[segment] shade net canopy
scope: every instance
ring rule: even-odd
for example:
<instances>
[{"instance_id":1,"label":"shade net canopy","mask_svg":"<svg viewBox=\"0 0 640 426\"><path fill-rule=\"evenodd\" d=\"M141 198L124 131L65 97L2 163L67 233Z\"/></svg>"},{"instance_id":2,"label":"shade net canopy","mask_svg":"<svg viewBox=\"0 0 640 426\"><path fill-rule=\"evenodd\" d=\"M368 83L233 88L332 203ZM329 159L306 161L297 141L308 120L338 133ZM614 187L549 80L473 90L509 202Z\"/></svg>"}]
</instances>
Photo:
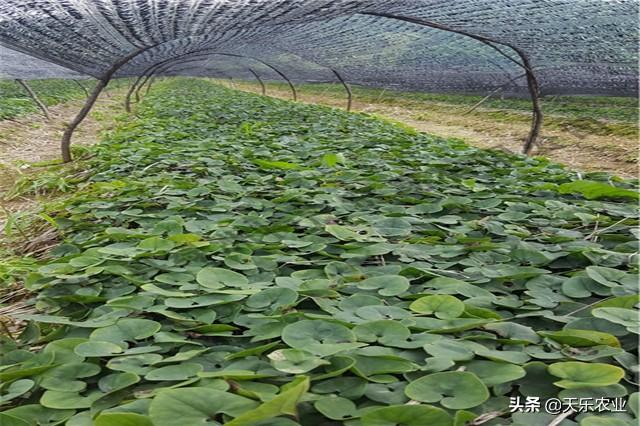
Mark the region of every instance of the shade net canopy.
<instances>
[{"instance_id":1,"label":"shade net canopy","mask_svg":"<svg viewBox=\"0 0 640 426\"><path fill-rule=\"evenodd\" d=\"M510 93L526 93L527 85L521 58L526 57L543 93L637 95L638 87L638 1L629 0L231 0L3 0L0 4L0 75L5 78L75 78L79 75L101 78L113 64L134 53L140 52L115 72L116 77L139 76L154 70L159 74L251 79L257 74L266 80L282 79L280 72L295 82L336 81L334 69L349 82L370 86L423 91L483 92L499 87Z\"/></svg>"}]
</instances>

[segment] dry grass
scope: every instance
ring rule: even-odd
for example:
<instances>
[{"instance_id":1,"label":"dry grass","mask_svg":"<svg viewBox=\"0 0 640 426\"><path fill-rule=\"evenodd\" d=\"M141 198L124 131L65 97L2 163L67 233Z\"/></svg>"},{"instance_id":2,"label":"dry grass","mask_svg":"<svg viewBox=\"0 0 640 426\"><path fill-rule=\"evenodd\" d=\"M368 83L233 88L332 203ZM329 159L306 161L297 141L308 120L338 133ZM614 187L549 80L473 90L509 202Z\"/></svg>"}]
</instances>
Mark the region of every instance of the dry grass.
<instances>
[{"instance_id":1,"label":"dry grass","mask_svg":"<svg viewBox=\"0 0 640 426\"><path fill-rule=\"evenodd\" d=\"M25 176L35 176L46 171L48 167L59 164L60 153L59 142L64 128L82 106L84 99L80 99L50 107L51 121L46 121L40 114L32 114L12 120L0 121L0 206L0 232L3 228L8 214L28 210L35 210L41 201L47 201L47 195L14 196L8 197L9 193L19 179ZM119 88L102 95L97 102L94 109L77 130L72 141L74 146L90 145L98 142L102 131L112 128L115 124L115 117L123 112L122 101L127 88ZM75 169L72 173L82 173Z\"/></svg>"},{"instance_id":2,"label":"dry grass","mask_svg":"<svg viewBox=\"0 0 640 426\"><path fill-rule=\"evenodd\" d=\"M23 178L34 179L45 178L52 167L59 167L59 143L64 127L82 106L84 98L50 107L52 121L46 121L37 113L10 120L0 121L0 257L16 260L14 270L23 271L29 268L20 261L24 259L34 260L47 258L49 251L61 242L61 235L45 215L40 214L42 204L61 197L56 191L40 193L37 189L26 194L10 194L16 183ZM73 141L74 146L96 144L100 139L100 133L113 127L116 116L123 112L122 102L126 87L109 91L99 99L93 111L76 131ZM16 319L15 315L36 313L32 296L21 282L3 283L0 275L0 332L15 340L27 324ZM86 171L78 169L78 163L74 163L68 167L69 174L62 179L77 179ZM8 276L23 275L19 272Z\"/></svg>"}]
</instances>

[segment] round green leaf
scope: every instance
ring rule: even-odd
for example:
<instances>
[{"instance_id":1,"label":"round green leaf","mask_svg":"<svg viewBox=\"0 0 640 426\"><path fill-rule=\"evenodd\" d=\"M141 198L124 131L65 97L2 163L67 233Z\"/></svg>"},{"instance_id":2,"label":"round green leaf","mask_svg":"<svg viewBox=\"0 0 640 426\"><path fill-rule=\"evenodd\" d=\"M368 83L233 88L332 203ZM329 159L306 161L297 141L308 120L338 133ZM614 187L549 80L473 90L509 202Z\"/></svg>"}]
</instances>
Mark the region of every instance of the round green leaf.
<instances>
[{"instance_id":1,"label":"round green leaf","mask_svg":"<svg viewBox=\"0 0 640 426\"><path fill-rule=\"evenodd\" d=\"M450 319L459 317L464 312L465 308L464 303L455 297L450 295L431 295L422 297L411 303L410 308L412 311L428 315L434 315L439 318L444 319Z\"/></svg>"},{"instance_id":2,"label":"round green leaf","mask_svg":"<svg viewBox=\"0 0 640 426\"><path fill-rule=\"evenodd\" d=\"M395 296L403 293L409 289L410 285L409 281L405 277L398 275L383 275L369 278L366 279L357 283L357 287L364 290L378 290L378 294L385 296Z\"/></svg>"},{"instance_id":3,"label":"round green leaf","mask_svg":"<svg viewBox=\"0 0 640 426\"><path fill-rule=\"evenodd\" d=\"M405 341L411 334L408 328L398 322L390 320L381 320L377 321L372 321L362 324L357 325L353 330L359 341L371 343L372 342L378 342L384 345L394 342Z\"/></svg>"},{"instance_id":4,"label":"round green leaf","mask_svg":"<svg viewBox=\"0 0 640 426\"><path fill-rule=\"evenodd\" d=\"M361 346L363 344L354 343L356 338L352 331L342 325L322 320L304 320L288 325L282 330L282 340L290 347L307 351L317 355L324 356L335 354L341 351L351 349Z\"/></svg>"},{"instance_id":5,"label":"round green leaf","mask_svg":"<svg viewBox=\"0 0 640 426\"><path fill-rule=\"evenodd\" d=\"M101 370L99 366L95 364L86 362L80 363L69 363L54 368L43 373L40 385L43 389L71 392L81 392L87 387L84 381L75 380L79 378L87 378L97 375Z\"/></svg>"},{"instance_id":6,"label":"round green leaf","mask_svg":"<svg viewBox=\"0 0 640 426\"><path fill-rule=\"evenodd\" d=\"M137 413L119 412L103 412L94 420L93 426L154 426L149 417Z\"/></svg>"},{"instance_id":7,"label":"round green leaf","mask_svg":"<svg viewBox=\"0 0 640 426\"><path fill-rule=\"evenodd\" d=\"M7 422L7 425L13 426L34 425L54 425L61 424L75 414L75 410L65 409L51 409L38 404L27 404L13 408L4 410L0 415L0 424L4 426L9 416L12 421L18 419L15 423ZM3 417L5 414L7 417Z\"/></svg>"},{"instance_id":8,"label":"round green leaf","mask_svg":"<svg viewBox=\"0 0 640 426\"><path fill-rule=\"evenodd\" d=\"M475 360L465 365L467 371L474 374L487 386L493 386L499 384L511 382L527 375L525 369L517 365L490 361L479 360Z\"/></svg>"},{"instance_id":9,"label":"round green leaf","mask_svg":"<svg viewBox=\"0 0 640 426\"><path fill-rule=\"evenodd\" d=\"M149 353L147 354L121 356L110 359L107 364L107 368L117 371L128 372L134 373L140 375L146 374L151 368L150 366L162 360L163 356L156 354Z\"/></svg>"},{"instance_id":10,"label":"round green leaf","mask_svg":"<svg viewBox=\"0 0 640 426\"><path fill-rule=\"evenodd\" d=\"M393 405L386 407L367 411L361 418L362 426L394 426L398 425L409 426L453 426L453 419L443 410L439 408L427 405Z\"/></svg>"},{"instance_id":11,"label":"round green leaf","mask_svg":"<svg viewBox=\"0 0 640 426\"><path fill-rule=\"evenodd\" d=\"M561 362L549 365L548 370L550 374L563 379L554 383L556 386L567 389L590 387L598 387L610 385L618 383L624 376L624 370L619 367L607 364L599 363L571 362Z\"/></svg>"},{"instance_id":12,"label":"round green leaf","mask_svg":"<svg viewBox=\"0 0 640 426\"><path fill-rule=\"evenodd\" d=\"M404 219L396 217L383 219L374 223L373 226L374 230L379 234L383 236L389 236L393 237L404 236L411 234L412 227L411 223Z\"/></svg>"},{"instance_id":13,"label":"round green leaf","mask_svg":"<svg viewBox=\"0 0 640 426\"><path fill-rule=\"evenodd\" d=\"M327 232L340 240L344 241L348 241L353 240L359 241L363 239L361 235L349 228L345 226L337 225L333 224L331 225L326 225L325 228L326 232Z\"/></svg>"},{"instance_id":14,"label":"round green leaf","mask_svg":"<svg viewBox=\"0 0 640 426\"><path fill-rule=\"evenodd\" d=\"M153 252L162 251L169 251L176 246L173 241L164 239L160 237L151 237L142 241L138 244L138 248L145 250L148 250Z\"/></svg>"},{"instance_id":15,"label":"round green leaf","mask_svg":"<svg viewBox=\"0 0 640 426\"><path fill-rule=\"evenodd\" d=\"M96 329L91 333L90 338L93 341L99 341L116 343L125 342L131 342L148 338L160 330L161 324L155 321L135 318L121 318L113 325Z\"/></svg>"},{"instance_id":16,"label":"round green leaf","mask_svg":"<svg viewBox=\"0 0 640 426\"><path fill-rule=\"evenodd\" d=\"M160 392L152 401L149 408L149 414L154 426L197 425L205 425L221 413L236 417L258 406L258 403L250 399L230 393L204 387L191 387L166 390Z\"/></svg>"},{"instance_id":17,"label":"round green leaf","mask_svg":"<svg viewBox=\"0 0 640 426\"><path fill-rule=\"evenodd\" d=\"M286 288L269 288L252 295L245 302L248 308L259 310L259 309L270 310L294 304L299 296L296 291Z\"/></svg>"},{"instance_id":18,"label":"round green leaf","mask_svg":"<svg viewBox=\"0 0 640 426\"><path fill-rule=\"evenodd\" d=\"M610 334L591 330L565 329L566 330L554 331L541 331L537 333L544 337L546 337L558 342L575 347L587 347L601 345L605 345L615 347L620 347L620 343L616 337Z\"/></svg>"},{"instance_id":19,"label":"round green leaf","mask_svg":"<svg viewBox=\"0 0 640 426\"><path fill-rule=\"evenodd\" d=\"M79 409L88 408L99 398L105 394L98 392L92 392L86 396L82 396L74 392L57 391L47 390L42 395L40 399L40 404L45 407L49 408L62 410L69 409Z\"/></svg>"},{"instance_id":20,"label":"round green leaf","mask_svg":"<svg viewBox=\"0 0 640 426\"><path fill-rule=\"evenodd\" d=\"M335 396L324 398L318 400L314 403L314 407L327 418L334 420L343 420L355 416L357 411L356 405L349 399Z\"/></svg>"},{"instance_id":21,"label":"round green leaf","mask_svg":"<svg viewBox=\"0 0 640 426\"><path fill-rule=\"evenodd\" d=\"M443 406L450 409L466 409L478 406L489 398L489 393L486 387L475 374L468 372L451 371L453 372L444 372L427 375L409 383L405 390L405 394L410 398L417 401L432 403L433 402L439 402Z\"/></svg>"},{"instance_id":22,"label":"round green leaf","mask_svg":"<svg viewBox=\"0 0 640 426\"><path fill-rule=\"evenodd\" d=\"M293 374L299 374L308 372L322 365L329 365L329 362L310 353L302 350L294 349L283 349L272 352L267 357L272 360L272 364L277 370Z\"/></svg>"},{"instance_id":23,"label":"round green leaf","mask_svg":"<svg viewBox=\"0 0 640 426\"><path fill-rule=\"evenodd\" d=\"M101 391L105 393L109 393L118 391L125 388L137 383L140 381L140 377L134 373L127 372L123 373L113 373L103 377L98 381L98 386Z\"/></svg>"},{"instance_id":24,"label":"round green leaf","mask_svg":"<svg viewBox=\"0 0 640 426\"><path fill-rule=\"evenodd\" d=\"M5 385L1 387L0 400L0 405L12 400L26 393L34 387L35 381L28 379L20 379Z\"/></svg>"},{"instance_id":25,"label":"round green leaf","mask_svg":"<svg viewBox=\"0 0 640 426\"><path fill-rule=\"evenodd\" d=\"M614 307L603 307L594 309L591 312L594 317L604 319L613 323L622 325L626 327L628 331L636 334L640 334L640 313L636 310Z\"/></svg>"},{"instance_id":26,"label":"round green leaf","mask_svg":"<svg viewBox=\"0 0 640 426\"><path fill-rule=\"evenodd\" d=\"M75 347L74 352L78 355L84 357L103 357L116 355L125 351L121 346L111 342L97 341L91 341L85 342L80 344Z\"/></svg>"},{"instance_id":27,"label":"round green leaf","mask_svg":"<svg viewBox=\"0 0 640 426\"><path fill-rule=\"evenodd\" d=\"M463 341L457 341L450 339L444 339L426 344L422 347L426 352L435 357L442 359L449 359L455 361L461 361L470 360L474 357L474 353L470 347Z\"/></svg>"},{"instance_id":28,"label":"round green leaf","mask_svg":"<svg viewBox=\"0 0 640 426\"><path fill-rule=\"evenodd\" d=\"M197 376L197 374L203 370L202 365L194 363L181 363L183 364L170 365L154 369L148 372L145 377L146 380L155 381L179 381L186 380L189 378Z\"/></svg>"},{"instance_id":29,"label":"round green leaf","mask_svg":"<svg viewBox=\"0 0 640 426\"><path fill-rule=\"evenodd\" d=\"M211 267L205 267L198 272L196 276L196 281L204 287L212 289L219 289L226 286L233 287L244 287L248 285L248 279L242 274L227 269Z\"/></svg>"},{"instance_id":30,"label":"round green leaf","mask_svg":"<svg viewBox=\"0 0 640 426\"><path fill-rule=\"evenodd\" d=\"M234 302L245 298L245 295L231 294L216 294L214 295L208 295L185 298L167 298L164 302L166 306L178 309L190 309L206 307L216 305L221 305Z\"/></svg>"}]
</instances>

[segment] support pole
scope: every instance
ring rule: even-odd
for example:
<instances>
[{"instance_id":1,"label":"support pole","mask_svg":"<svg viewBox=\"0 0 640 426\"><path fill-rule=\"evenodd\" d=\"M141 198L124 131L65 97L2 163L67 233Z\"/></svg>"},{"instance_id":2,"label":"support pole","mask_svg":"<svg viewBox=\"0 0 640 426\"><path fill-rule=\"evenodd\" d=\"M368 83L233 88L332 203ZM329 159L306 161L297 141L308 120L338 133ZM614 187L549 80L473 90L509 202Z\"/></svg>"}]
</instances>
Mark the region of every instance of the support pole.
<instances>
[{"instance_id":1,"label":"support pole","mask_svg":"<svg viewBox=\"0 0 640 426\"><path fill-rule=\"evenodd\" d=\"M266 88L265 84L258 74L251 68L249 68L249 70L253 75L256 79L260 85L261 89L261 93L264 97L266 94Z\"/></svg>"},{"instance_id":2,"label":"support pole","mask_svg":"<svg viewBox=\"0 0 640 426\"><path fill-rule=\"evenodd\" d=\"M145 70L143 72L134 83L133 86L128 93L125 99L125 108L127 112L131 112L131 97L134 90L135 90L136 103L140 101L140 91L145 84L149 81L149 84L145 93L146 95L149 91L151 86L152 81L156 78L156 72L165 64L171 61L170 59L155 64L149 67ZM141 84L139 80L143 80Z\"/></svg>"},{"instance_id":3,"label":"support pole","mask_svg":"<svg viewBox=\"0 0 640 426\"><path fill-rule=\"evenodd\" d=\"M535 144L541 128L543 120L543 115L540 104L539 97L539 86L536 78L534 74L531 70L531 67L527 56L523 54L520 54L527 71L527 81L532 103L532 125L528 136L523 146L523 153L529 156Z\"/></svg>"},{"instance_id":4,"label":"support pole","mask_svg":"<svg viewBox=\"0 0 640 426\"><path fill-rule=\"evenodd\" d=\"M145 91L145 96L148 95L151 88L151 87L156 80L157 79L157 75L153 75L149 80L147 87Z\"/></svg>"},{"instance_id":5,"label":"support pole","mask_svg":"<svg viewBox=\"0 0 640 426\"><path fill-rule=\"evenodd\" d=\"M137 77L137 78L130 86L126 95L125 100L125 108L126 112L130 113L131 111L131 98L133 94L141 80L145 78L144 74Z\"/></svg>"},{"instance_id":6,"label":"support pole","mask_svg":"<svg viewBox=\"0 0 640 426\"><path fill-rule=\"evenodd\" d=\"M46 119L50 121L50 115L48 110L45 104L40 100L36 94L26 82L21 79L15 79L16 82L23 87L30 97L34 102L41 110Z\"/></svg>"},{"instance_id":7,"label":"support pole","mask_svg":"<svg viewBox=\"0 0 640 426\"><path fill-rule=\"evenodd\" d=\"M144 86L151 77L152 76L146 76L146 78L136 87L135 94L136 103L139 103L140 101L141 95L140 97L140 92Z\"/></svg>"},{"instance_id":8,"label":"support pole","mask_svg":"<svg viewBox=\"0 0 640 426\"><path fill-rule=\"evenodd\" d=\"M254 57L236 54L212 51L212 48L205 48L186 53L170 59L155 64L146 69L142 74L152 76L159 73L161 66L166 65L171 62L185 58L185 62L189 60L195 60L195 58L188 59L188 55L203 56L216 55L250 59L260 63L274 71L283 79L287 82L292 93L292 97L294 101L297 101L297 90L289 78L282 72L271 64Z\"/></svg>"},{"instance_id":9,"label":"support pole","mask_svg":"<svg viewBox=\"0 0 640 426\"><path fill-rule=\"evenodd\" d=\"M90 95L87 89L84 85L82 85L80 81L74 79L73 81L83 90L87 98L88 97L90 96Z\"/></svg>"},{"instance_id":10,"label":"support pole","mask_svg":"<svg viewBox=\"0 0 640 426\"><path fill-rule=\"evenodd\" d=\"M350 87L343 78L335 69L330 69L342 84L347 92L348 98L346 110L349 112L351 111L352 103L352 98L353 96L352 91Z\"/></svg>"},{"instance_id":11,"label":"support pole","mask_svg":"<svg viewBox=\"0 0 640 426\"><path fill-rule=\"evenodd\" d=\"M295 87L292 82L287 76L277 69L271 65L267 64L263 62L264 64L273 70L278 74L287 82L292 93L292 97L293 101L297 101L297 92Z\"/></svg>"},{"instance_id":12,"label":"support pole","mask_svg":"<svg viewBox=\"0 0 640 426\"><path fill-rule=\"evenodd\" d=\"M137 87L135 92L136 102L140 102L140 92L147 82L149 82L149 83L145 92L145 96L149 92L151 85L153 81L156 77L156 75L150 74L146 76L146 77L138 87Z\"/></svg>"},{"instance_id":13,"label":"support pole","mask_svg":"<svg viewBox=\"0 0 640 426\"><path fill-rule=\"evenodd\" d=\"M126 63L140 54L155 46L148 46L130 54L113 64L98 81L95 87L82 108L71 122L67 126L63 134L61 141L61 150L63 161L66 163L72 161L71 150L70 151L71 138L75 130L78 126L86 117L92 108L102 91L107 85L115 73Z\"/></svg>"},{"instance_id":14,"label":"support pole","mask_svg":"<svg viewBox=\"0 0 640 426\"><path fill-rule=\"evenodd\" d=\"M523 68L526 74L528 88L532 104L532 122L530 130L523 146L523 153L529 155L536 142L543 120L543 114L540 107L539 94L539 86L528 57L521 49L513 45L486 37L451 28L444 25L418 18L385 13L371 12L365 12L362 14L373 16L381 17L398 20L455 33L469 37L482 42L522 68ZM495 44L511 48L519 57L520 61L515 59Z\"/></svg>"}]
</instances>

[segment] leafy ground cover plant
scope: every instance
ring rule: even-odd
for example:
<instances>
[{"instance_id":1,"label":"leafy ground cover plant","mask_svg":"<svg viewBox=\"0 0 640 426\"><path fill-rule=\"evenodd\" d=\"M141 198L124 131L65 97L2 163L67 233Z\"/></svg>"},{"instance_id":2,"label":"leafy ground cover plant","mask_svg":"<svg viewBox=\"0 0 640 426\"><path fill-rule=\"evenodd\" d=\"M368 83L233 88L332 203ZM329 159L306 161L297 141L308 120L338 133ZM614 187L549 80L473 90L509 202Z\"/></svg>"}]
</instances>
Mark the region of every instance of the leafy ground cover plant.
<instances>
[{"instance_id":1,"label":"leafy ground cover plant","mask_svg":"<svg viewBox=\"0 0 640 426\"><path fill-rule=\"evenodd\" d=\"M637 415L638 272L636 187L598 173L580 176L548 161L487 151L417 133L369 116L238 93L196 79L162 82L131 119L95 148L90 183L50 214L65 240L24 279L39 313L18 317L29 323L19 337L3 339L1 365L3 425L215 425L461 425L473 421L491 425L546 425L555 417L546 413L509 412L510 397L544 398L619 397L629 401L622 413L575 412L562 425L631 425Z\"/></svg>"}]
</instances>

